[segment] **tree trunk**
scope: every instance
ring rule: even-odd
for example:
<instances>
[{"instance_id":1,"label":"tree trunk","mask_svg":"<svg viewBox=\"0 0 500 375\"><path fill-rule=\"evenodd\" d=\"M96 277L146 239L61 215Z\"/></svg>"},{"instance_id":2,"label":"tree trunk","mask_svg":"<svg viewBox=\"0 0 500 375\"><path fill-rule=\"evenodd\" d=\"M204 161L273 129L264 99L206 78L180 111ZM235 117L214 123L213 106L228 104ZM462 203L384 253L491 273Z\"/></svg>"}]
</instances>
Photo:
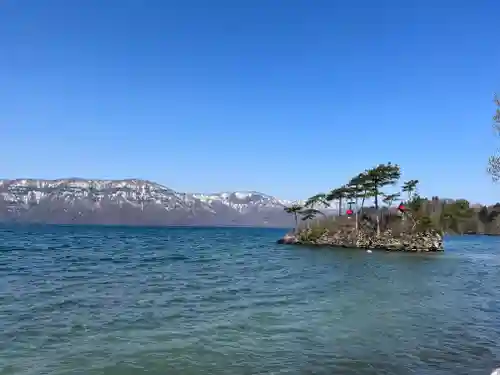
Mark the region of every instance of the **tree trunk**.
<instances>
[{"instance_id":1,"label":"tree trunk","mask_svg":"<svg viewBox=\"0 0 500 375\"><path fill-rule=\"evenodd\" d=\"M339 216L342 216L342 198L339 198L339 209L338 207L339 212Z\"/></svg>"},{"instance_id":2,"label":"tree trunk","mask_svg":"<svg viewBox=\"0 0 500 375\"><path fill-rule=\"evenodd\" d=\"M294 212L295 225L294 232L295 233L297 232L298 226L298 217L296 212Z\"/></svg>"},{"instance_id":3,"label":"tree trunk","mask_svg":"<svg viewBox=\"0 0 500 375\"><path fill-rule=\"evenodd\" d=\"M366 191L365 194L363 196L361 204L361 214L363 214L364 203L366 198Z\"/></svg>"},{"instance_id":4,"label":"tree trunk","mask_svg":"<svg viewBox=\"0 0 500 375\"><path fill-rule=\"evenodd\" d=\"M358 221L358 197L356 197L355 202L355 218L356 222L355 224L356 236L358 233L359 226Z\"/></svg>"}]
</instances>

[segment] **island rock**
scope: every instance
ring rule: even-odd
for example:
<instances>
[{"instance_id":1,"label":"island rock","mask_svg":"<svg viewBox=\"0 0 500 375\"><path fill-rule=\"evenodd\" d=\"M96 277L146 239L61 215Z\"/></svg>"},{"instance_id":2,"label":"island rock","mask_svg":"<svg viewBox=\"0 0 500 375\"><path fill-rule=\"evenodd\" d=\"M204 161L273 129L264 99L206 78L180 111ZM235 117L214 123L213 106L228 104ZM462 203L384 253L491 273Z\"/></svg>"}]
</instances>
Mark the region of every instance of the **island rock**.
<instances>
[{"instance_id":1,"label":"island rock","mask_svg":"<svg viewBox=\"0 0 500 375\"><path fill-rule=\"evenodd\" d=\"M312 229L308 228L287 234L277 242L281 244L291 244L315 246L322 246L352 248L369 249L377 249L389 251L432 252L444 251L442 235L434 230L429 230L421 232L404 232L395 234L390 228L378 234L369 231L357 230L350 228L344 228L333 231L323 229L321 233L317 233Z\"/></svg>"}]
</instances>

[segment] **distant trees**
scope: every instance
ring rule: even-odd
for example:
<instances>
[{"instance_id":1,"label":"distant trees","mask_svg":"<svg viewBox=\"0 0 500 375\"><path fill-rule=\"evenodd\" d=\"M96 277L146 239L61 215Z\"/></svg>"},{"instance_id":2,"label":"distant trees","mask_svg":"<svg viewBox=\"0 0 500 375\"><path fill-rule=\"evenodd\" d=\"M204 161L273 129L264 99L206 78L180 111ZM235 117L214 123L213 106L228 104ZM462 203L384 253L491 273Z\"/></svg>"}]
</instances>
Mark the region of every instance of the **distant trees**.
<instances>
[{"instance_id":1,"label":"distant trees","mask_svg":"<svg viewBox=\"0 0 500 375\"><path fill-rule=\"evenodd\" d=\"M318 212L324 215L318 208L328 207L331 202L338 201L339 211L341 217L343 204L346 200L353 207L354 221L357 231L360 224L364 221L373 219L373 227L379 234L383 223L384 229L396 222L401 222L405 230L411 230L424 231L432 228L440 231L452 233L500 233L500 206L472 208L468 201L462 199L453 201L441 200L437 197L427 198L420 196L418 192L419 179L412 179L403 182L400 188L394 189L401 177L401 169L399 165L389 162L385 164L379 164L356 175L349 180L347 184L331 190L327 193L319 193L308 199L303 207L297 205L286 208L287 212L294 214L297 228L300 216L304 220L309 220L318 216ZM398 215L390 214L396 210L394 206L402 198L402 212ZM373 202L373 207L365 207L367 201ZM500 178L500 156L499 163L498 175ZM412 219L406 222L405 218Z\"/></svg>"},{"instance_id":2,"label":"distant trees","mask_svg":"<svg viewBox=\"0 0 500 375\"><path fill-rule=\"evenodd\" d=\"M472 233L500 234L500 202L493 206L472 207L466 199L452 200L443 200L436 196L429 198L420 196L418 191L419 179L411 179L403 182L399 188L396 187L401 177L401 169L399 165L389 162L384 164L379 164L354 176L346 183L325 193L318 193L306 200L304 205L295 204L285 208L286 212L294 216L296 231L299 225L299 218L308 223L319 215L325 217L324 213L319 210L330 206L333 201L338 203L338 218L330 221L317 221L315 227L319 228L326 225L334 224L339 219L338 225L343 225L347 223L355 224L356 232L362 224L362 228L370 228L380 234L381 230L390 228L395 223L401 223L400 230L421 231L432 229L444 232L461 234ZM500 180L500 155L490 157L488 170L494 180ZM494 99L498 108L494 117L495 127L500 135L500 100ZM343 205L346 201L355 217L343 218ZM401 205L396 209L394 204L401 199ZM373 206L365 207L368 202L373 202ZM397 215L392 214L399 211Z\"/></svg>"},{"instance_id":3,"label":"distant trees","mask_svg":"<svg viewBox=\"0 0 500 375\"><path fill-rule=\"evenodd\" d=\"M481 207L476 209L472 208L467 200L462 199L451 201L443 201L436 197L431 199L416 197L410 203L411 211L419 218L421 223L425 222L444 232L461 234L466 233L483 233L487 232L485 224L489 221L488 216L489 209L486 207Z\"/></svg>"},{"instance_id":4,"label":"distant trees","mask_svg":"<svg viewBox=\"0 0 500 375\"><path fill-rule=\"evenodd\" d=\"M447 228L452 230L457 233L462 233L466 231L465 228L467 220L473 216L474 212L470 207L470 205L468 201L464 199L460 199L451 204L443 206L442 215L442 221L447 224Z\"/></svg>"}]
</instances>

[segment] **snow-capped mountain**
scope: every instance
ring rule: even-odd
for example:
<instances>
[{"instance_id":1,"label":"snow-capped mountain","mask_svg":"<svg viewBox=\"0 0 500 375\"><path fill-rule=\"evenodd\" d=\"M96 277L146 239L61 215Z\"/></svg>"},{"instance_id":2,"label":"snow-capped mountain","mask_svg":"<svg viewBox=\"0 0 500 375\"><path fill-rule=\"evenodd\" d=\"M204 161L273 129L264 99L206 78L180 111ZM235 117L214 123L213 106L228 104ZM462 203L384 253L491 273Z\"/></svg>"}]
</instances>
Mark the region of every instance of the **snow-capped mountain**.
<instances>
[{"instance_id":1,"label":"snow-capped mountain","mask_svg":"<svg viewBox=\"0 0 500 375\"><path fill-rule=\"evenodd\" d=\"M274 197L254 191L242 192L228 192L209 194L177 192L169 188L150 181L133 179L121 180L92 180L75 178L53 180L30 179L0 180L0 221L56 223L151 225L236 225L289 227L293 225L293 220L282 208L292 202L280 200Z\"/></svg>"}]
</instances>

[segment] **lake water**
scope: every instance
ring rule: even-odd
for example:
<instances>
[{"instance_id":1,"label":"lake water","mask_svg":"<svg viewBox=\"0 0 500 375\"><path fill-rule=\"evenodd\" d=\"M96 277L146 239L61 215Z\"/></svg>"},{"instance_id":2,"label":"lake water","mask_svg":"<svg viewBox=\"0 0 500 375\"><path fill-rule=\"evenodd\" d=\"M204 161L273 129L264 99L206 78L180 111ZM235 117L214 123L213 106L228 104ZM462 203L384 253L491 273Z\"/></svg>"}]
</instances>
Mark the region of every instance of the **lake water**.
<instances>
[{"instance_id":1,"label":"lake water","mask_svg":"<svg viewBox=\"0 0 500 375\"><path fill-rule=\"evenodd\" d=\"M423 374L490 374L493 367L500 367L500 237L451 237L445 241L445 254L406 254L349 250L322 250L282 246L274 243L285 231L264 229L171 229L104 227L39 226L9 227L0 227L0 374L104 374L108 375L273 374Z\"/></svg>"}]
</instances>

